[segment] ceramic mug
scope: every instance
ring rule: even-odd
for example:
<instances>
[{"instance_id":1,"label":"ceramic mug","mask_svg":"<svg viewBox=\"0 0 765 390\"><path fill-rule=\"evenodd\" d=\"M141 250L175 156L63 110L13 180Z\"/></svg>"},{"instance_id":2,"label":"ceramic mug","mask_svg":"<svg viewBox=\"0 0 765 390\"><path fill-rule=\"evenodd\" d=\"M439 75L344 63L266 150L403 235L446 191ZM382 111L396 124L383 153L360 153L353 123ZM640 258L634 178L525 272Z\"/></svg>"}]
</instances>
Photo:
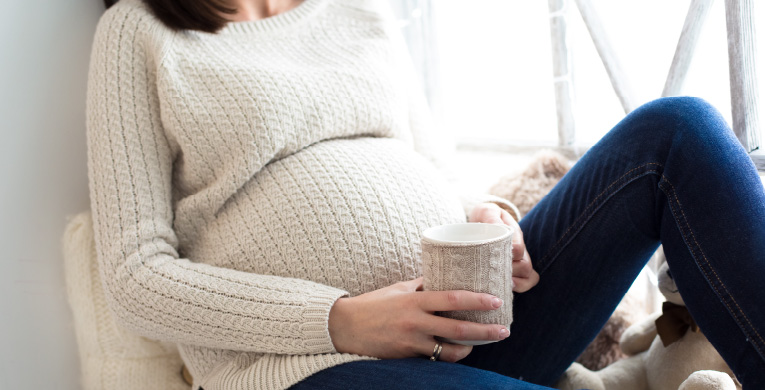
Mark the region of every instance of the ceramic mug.
<instances>
[{"instance_id":1,"label":"ceramic mug","mask_svg":"<svg viewBox=\"0 0 765 390\"><path fill-rule=\"evenodd\" d=\"M503 300L504 304L499 309L484 311L453 311L437 312L439 316L478 323L505 325L509 330L512 322L512 239L514 232L512 228L506 225L477 223L459 223L430 227L422 233L422 262L424 281L424 291L464 290L491 294ZM487 344L494 341L473 340L443 340L451 343L469 345Z\"/></svg>"}]
</instances>

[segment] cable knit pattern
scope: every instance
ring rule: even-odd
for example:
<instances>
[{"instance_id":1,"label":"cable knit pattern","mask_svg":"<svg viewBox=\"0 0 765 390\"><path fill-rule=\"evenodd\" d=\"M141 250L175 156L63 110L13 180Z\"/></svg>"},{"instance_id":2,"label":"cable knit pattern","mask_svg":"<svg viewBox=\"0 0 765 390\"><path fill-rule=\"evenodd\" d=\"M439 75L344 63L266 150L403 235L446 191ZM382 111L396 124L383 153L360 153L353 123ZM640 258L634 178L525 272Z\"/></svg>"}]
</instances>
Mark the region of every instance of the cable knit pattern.
<instances>
[{"instance_id":1,"label":"cable knit pattern","mask_svg":"<svg viewBox=\"0 0 765 390\"><path fill-rule=\"evenodd\" d=\"M313 373L330 366L365 357L336 353L327 328L329 310L338 297L363 293L420 275L420 232L431 225L465 221L465 210L433 163L437 161L428 141L430 124L400 36L384 1L306 0L291 11L259 21L231 23L218 34L170 30L163 26L140 0L122 0L103 15L95 36L88 86L88 167L97 252L108 304L121 325L143 336L176 343L195 380L207 390L286 388Z\"/></svg>"}]
</instances>

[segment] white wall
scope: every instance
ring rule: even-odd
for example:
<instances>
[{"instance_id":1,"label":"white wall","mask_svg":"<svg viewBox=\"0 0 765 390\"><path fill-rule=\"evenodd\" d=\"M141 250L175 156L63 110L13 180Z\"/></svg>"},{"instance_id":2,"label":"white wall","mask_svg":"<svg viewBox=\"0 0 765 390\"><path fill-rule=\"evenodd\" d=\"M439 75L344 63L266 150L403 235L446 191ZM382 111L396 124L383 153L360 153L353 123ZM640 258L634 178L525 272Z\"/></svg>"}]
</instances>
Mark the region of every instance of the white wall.
<instances>
[{"instance_id":1,"label":"white wall","mask_svg":"<svg viewBox=\"0 0 765 390\"><path fill-rule=\"evenodd\" d=\"M79 363L70 310L66 301L60 241L67 216L89 208L87 185L85 129L85 92L88 60L95 25L104 8L101 0L29 0L23 1L1 0L0 5L0 179L0 247L2 251L0 284L0 389L79 389Z\"/></svg>"}]
</instances>

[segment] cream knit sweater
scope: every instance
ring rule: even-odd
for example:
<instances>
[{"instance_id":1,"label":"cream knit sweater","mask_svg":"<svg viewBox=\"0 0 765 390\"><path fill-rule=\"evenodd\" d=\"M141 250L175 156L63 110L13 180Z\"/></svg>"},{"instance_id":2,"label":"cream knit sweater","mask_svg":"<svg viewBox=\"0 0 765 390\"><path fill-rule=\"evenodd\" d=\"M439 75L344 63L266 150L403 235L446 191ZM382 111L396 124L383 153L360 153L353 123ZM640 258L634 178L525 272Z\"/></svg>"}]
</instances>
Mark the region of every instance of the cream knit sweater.
<instances>
[{"instance_id":1,"label":"cream knit sweater","mask_svg":"<svg viewBox=\"0 0 765 390\"><path fill-rule=\"evenodd\" d=\"M417 91L403 43L384 1L307 0L288 12L259 21L231 23L218 34L170 30L160 23L140 0L122 0L103 15L95 36L88 86L88 147L90 190L98 257L106 295L112 312L123 326L146 337L178 343L181 354L194 378L194 389L283 389L324 368L365 357L336 353L328 331L328 312L337 298L371 291L420 275L420 232L431 225L465 221L465 210L434 166L424 100Z\"/></svg>"}]
</instances>

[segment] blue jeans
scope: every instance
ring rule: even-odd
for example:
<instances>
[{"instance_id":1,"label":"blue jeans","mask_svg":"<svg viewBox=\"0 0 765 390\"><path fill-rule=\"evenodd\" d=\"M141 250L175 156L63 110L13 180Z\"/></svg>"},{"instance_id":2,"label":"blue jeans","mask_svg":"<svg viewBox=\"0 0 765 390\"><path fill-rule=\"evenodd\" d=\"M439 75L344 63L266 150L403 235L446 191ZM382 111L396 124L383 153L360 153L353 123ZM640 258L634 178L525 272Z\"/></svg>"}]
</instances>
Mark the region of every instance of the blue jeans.
<instances>
[{"instance_id":1,"label":"blue jeans","mask_svg":"<svg viewBox=\"0 0 765 390\"><path fill-rule=\"evenodd\" d=\"M410 359L352 362L324 370L295 385L294 389L403 388L493 388L526 389L540 388L529 383L551 386L594 338L659 244L663 245L672 274L692 316L746 388L765 390L765 193L762 184L751 161L720 114L703 100L692 98L665 98L648 103L628 115L578 162L559 184L520 223L529 253L540 276L539 285L514 297L514 318L509 339L479 347L457 364Z\"/></svg>"}]
</instances>

